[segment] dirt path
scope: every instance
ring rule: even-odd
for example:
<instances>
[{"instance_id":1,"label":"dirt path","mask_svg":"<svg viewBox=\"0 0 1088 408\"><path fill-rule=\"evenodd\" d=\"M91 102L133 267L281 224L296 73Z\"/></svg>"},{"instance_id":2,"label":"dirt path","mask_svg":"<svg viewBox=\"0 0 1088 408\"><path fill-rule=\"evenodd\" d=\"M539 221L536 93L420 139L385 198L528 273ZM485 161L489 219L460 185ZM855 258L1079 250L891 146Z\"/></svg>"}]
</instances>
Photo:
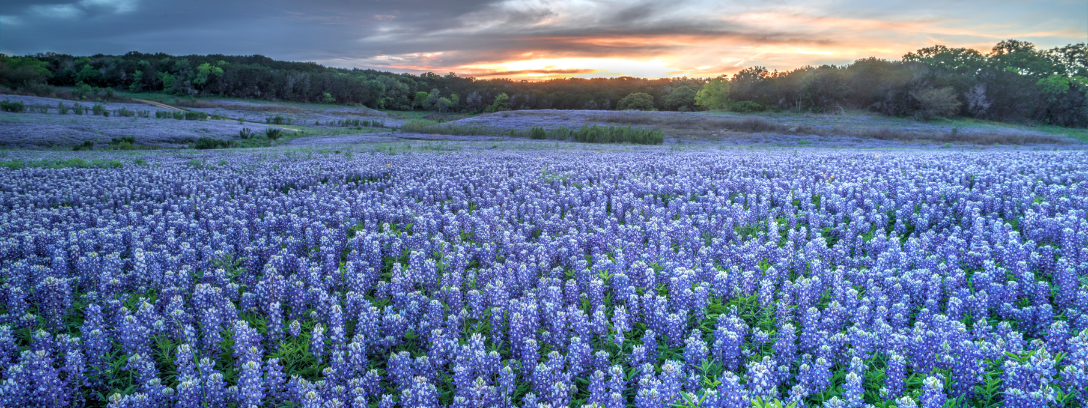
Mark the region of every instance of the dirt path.
<instances>
[{"instance_id":1,"label":"dirt path","mask_svg":"<svg viewBox=\"0 0 1088 408\"><path fill-rule=\"evenodd\" d=\"M134 101L161 108L166 109L176 110L183 111L183 109L178 108L158 102L143 99L131 98Z\"/></svg>"}]
</instances>

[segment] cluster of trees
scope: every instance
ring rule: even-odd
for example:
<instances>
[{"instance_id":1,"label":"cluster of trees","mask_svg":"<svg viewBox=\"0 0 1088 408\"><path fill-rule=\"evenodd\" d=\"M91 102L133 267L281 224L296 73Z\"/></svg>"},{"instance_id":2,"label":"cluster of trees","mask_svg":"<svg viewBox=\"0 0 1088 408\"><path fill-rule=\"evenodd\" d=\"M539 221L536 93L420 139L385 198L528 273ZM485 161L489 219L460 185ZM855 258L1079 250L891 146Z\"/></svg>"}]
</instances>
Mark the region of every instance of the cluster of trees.
<instances>
[{"instance_id":1,"label":"cluster of trees","mask_svg":"<svg viewBox=\"0 0 1088 408\"><path fill-rule=\"evenodd\" d=\"M263 56L181 55L130 53L120 56L99 55L82 57L49 53L20 57L0 56L0 85L13 88L42 84L137 91L160 91L180 95L214 95L260 99L352 104L395 110L480 111L531 109L621 109L690 111L703 109L825 111L835 112L850 109L868 109L890 115L921 117L962 115L995 120L1024 120L1068 126L1088 126L1088 48L1082 43L1042 51L1026 41L1001 41L987 54L970 49L935 46L909 53L897 62L868 57L845 66L809 66L782 72L752 66L730 77L649 79L629 77L584 79L574 78L533 82L505 79L482 80L450 74L398 74L373 70L329 68L313 63L276 61Z\"/></svg>"},{"instance_id":2,"label":"cluster of trees","mask_svg":"<svg viewBox=\"0 0 1088 408\"><path fill-rule=\"evenodd\" d=\"M1003 121L1032 121L1067 126L1088 127L1088 47L1083 43L1041 51L1031 43L1015 40L999 42L987 55L972 49L934 46L906 54L901 61L890 61L873 58L863 59L846 66L805 67L785 72L769 71L761 67L748 68L734 75L729 82L728 96L734 105L744 110L757 110L766 108L820 111L836 111L847 108L864 108L895 116L914 116L924 118L960 115Z\"/></svg>"}]
</instances>

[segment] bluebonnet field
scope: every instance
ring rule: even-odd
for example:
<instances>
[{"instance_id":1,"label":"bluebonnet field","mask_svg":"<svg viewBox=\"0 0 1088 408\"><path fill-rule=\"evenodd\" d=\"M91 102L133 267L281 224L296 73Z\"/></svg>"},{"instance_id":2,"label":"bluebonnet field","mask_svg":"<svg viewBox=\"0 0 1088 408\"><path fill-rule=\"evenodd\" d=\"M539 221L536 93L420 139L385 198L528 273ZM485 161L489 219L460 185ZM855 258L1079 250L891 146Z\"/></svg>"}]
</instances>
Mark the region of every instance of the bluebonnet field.
<instances>
[{"instance_id":1,"label":"bluebonnet field","mask_svg":"<svg viewBox=\"0 0 1088 408\"><path fill-rule=\"evenodd\" d=\"M290 150L212 152L188 157L160 154L117 168L0 168L0 405L10 407L104 406L151 407L621 407L794 405L798 407L1085 406L1088 379L1088 155L1081 151L704 150L683 152L659 148L602 151L573 148L559 152L469 149L457 151L358 149L319 152Z\"/></svg>"}]
</instances>

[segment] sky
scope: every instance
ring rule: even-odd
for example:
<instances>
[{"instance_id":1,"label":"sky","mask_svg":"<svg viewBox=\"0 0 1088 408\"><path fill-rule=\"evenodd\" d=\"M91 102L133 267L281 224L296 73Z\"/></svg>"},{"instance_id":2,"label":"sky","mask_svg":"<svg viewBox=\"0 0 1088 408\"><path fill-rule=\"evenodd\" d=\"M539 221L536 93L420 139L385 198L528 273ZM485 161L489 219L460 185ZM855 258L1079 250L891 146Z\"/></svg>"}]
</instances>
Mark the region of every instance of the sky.
<instances>
[{"instance_id":1,"label":"sky","mask_svg":"<svg viewBox=\"0 0 1088 408\"><path fill-rule=\"evenodd\" d=\"M530 80L563 77L633 76L644 77L711 77L735 72L752 65L787 71L804 65L845 64L869 56L892 60L917 49L938 44L987 51L1000 40L1016 38L1047 48L1088 41L1088 0L1002 1L917 0L903 1L857 0L626 1L454 0L67 0L44 1L6 0L0 3L0 52L10 55L50 52L78 55L121 54L131 51L188 54L264 55L278 60L313 61L329 66L415 73L431 72L483 78L505 77Z\"/></svg>"}]
</instances>

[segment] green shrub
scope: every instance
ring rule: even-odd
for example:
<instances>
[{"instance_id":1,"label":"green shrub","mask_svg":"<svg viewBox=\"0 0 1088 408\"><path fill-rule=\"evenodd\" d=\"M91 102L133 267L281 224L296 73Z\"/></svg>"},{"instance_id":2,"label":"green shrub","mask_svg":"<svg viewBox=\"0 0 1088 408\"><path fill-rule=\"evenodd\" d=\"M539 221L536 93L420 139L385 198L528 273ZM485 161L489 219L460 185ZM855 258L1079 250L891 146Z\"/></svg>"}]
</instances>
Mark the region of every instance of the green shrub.
<instances>
[{"instance_id":1,"label":"green shrub","mask_svg":"<svg viewBox=\"0 0 1088 408\"><path fill-rule=\"evenodd\" d=\"M283 130L276 128L268 128L265 132L265 136L270 140L277 140L281 138L283 134Z\"/></svg>"},{"instance_id":2,"label":"green shrub","mask_svg":"<svg viewBox=\"0 0 1088 408\"><path fill-rule=\"evenodd\" d=\"M110 143L110 148L118 150L132 150L136 148L135 144L136 142L134 136L125 136L118 138L113 138Z\"/></svg>"},{"instance_id":3,"label":"green shrub","mask_svg":"<svg viewBox=\"0 0 1088 408\"><path fill-rule=\"evenodd\" d=\"M23 161L19 160L0 162L0 167L5 167L14 170L26 168L45 168L49 169L72 168L118 168L123 167L123 163L117 160L100 160L88 161L78 158L63 160L51 160Z\"/></svg>"},{"instance_id":4,"label":"green shrub","mask_svg":"<svg viewBox=\"0 0 1088 408\"><path fill-rule=\"evenodd\" d=\"M734 112L742 113L757 112L763 112L766 108L762 105L753 101L740 101L735 103L730 106L730 110Z\"/></svg>"},{"instance_id":5,"label":"green shrub","mask_svg":"<svg viewBox=\"0 0 1088 408\"><path fill-rule=\"evenodd\" d=\"M122 107L114 111L114 115L120 117L132 117L136 116L136 112Z\"/></svg>"},{"instance_id":6,"label":"green shrub","mask_svg":"<svg viewBox=\"0 0 1088 408\"><path fill-rule=\"evenodd\" d=\"M277 114L273 116L266 117L266 123L280 125L284 125L293 123L291 119L280 115L281 114Z\"/></svg>"},{"instance_id":7,"label":"green shrub","mask_svg":"<svg viewBox=\"0 0 1088 408\"><path fill-rule=\"evenodd\" d=\"M184 111L184 120L205 120L209 118L209 116L207 113L196 111Z\"/></svg>"},{"instance_id":8,"label":"green shrub","mask_svg":"<svg viewBox=\"0 0 1088 408\"><path fill-rule=\"evenodd\" d=\"M239 138L245 140L247 140L253 138L255 134L251 129L247 128L243 128L243 129L239 131Z\"/></svg>"},{"instance_id":9,"label":"green shrub","mask_svg":"<svg viewBox=\"0 0 1088 408\"><path fill-rule=\"evenodd\" d=\"M73 112L77 115L83 115L86 111L86 107L83 106L78 103L75 103L72 107Z\"/></svg>"},{"instance_id":10,"label":"green shrub","mask_svg":"<svg viewBox=\"0 0 1088 408\"><path fill-rule=\"evenodd\" d=\"M36 112L45 114L49 113L50 107L49 105L41 104L35 104L30 106Z\"/></svg>"},{"instance_id":11,"label":"green shrub","mask_svg":"<svg viewBox=\"0 0 1088 408\"><path fill-rule=\"evenodd\" d=\"M107 111L103 105L99 104L95 104L92 108L92 111L94 115L101 115L106 116L108 115Z\"/></svg>"},{"instance_id":12,"label":"green shrub","mask_svg":"<svg viewBox=\"0 0 1088 408\"><path fill-rule=\"evenodd\" d=\"M20 113L26 111L26 106L21 102L16 102L0 101L0 110L8 112Z\"/></svg>"},{"instance_id":13,"label":"green shrub","mask_svg":"<svg viewBox=\"0 0 1088 408\"><path fill-rule=\"evenodd\" d=\"M75 151L89 150L93 150L95 144L91 141L84 141L84 142L78 145L74 146L72 150Z\"/></svg>"},{"instance_id":14,"label":"green shrub","mask_svg":"<svg viewBox=\"0 0 1088 408\"><path fill-rule=\"evenodd\" d=\"M545 129L541 126L533 126L530 131L530 139L545 139L547 135Z\"/></svg>"},{"instance_id":15,"label":"green shrub","mask_svg":"<svg viewBox=\"0 0 1088 408\"><path fill-rule=\"evenodd\" d=\"M654 110L653 100L653 96L646 93L639 92L627 95L618 102L617 107L618 110L643 110L647 111Z\"/></svg>"},{"instance_id":16,"label":"green shrub","mask_svg":"<svg viewBox=\"0 0 1088 408\"><path fill-rule=\"evenodd\" d=\"M202 137L193 142L192 147L198 149L214 149L235 147L236 145L233 141L221 140L208 137Z\"/></svg>"},{"instance_id":17,"label":"green shrub","mask_svg":"<svg viewBox=\"0 0 1088 408\"><path fill-rule=\"evenodd\" d=\"M514 129L506 129L490 126L441 124L429 123L421 121L411 121L402 125L400 129L403 132L464 136L485 135L528 137L535 139L549 139L574 141L588 143L622 143L645 144L663 144L664 136L662 131L628 126L584 126L578 129L572 129L564 127L547 129L536 125L527 131Z\"/></svg>"},{"instance_id":18,"label":"green shrub","mask_svg":"<svg viewBox=\"0 0 1088 408\"><path fill-rule=\"evenodd\" d=\"M137 111L137 116L138 116L142 118L149 118L150 116L150 111L148 110L139 110L141 111Z\"/></svg>"},{"instance_id":19,"label":"green shrub","mask_svg":"<svg viewBox=\"0 0 1088 408\"><path fill-rule=\"evenodd\" d=\"M68 112L71 108L67 106L62 102L58 102L58 107L57 105L58 113L59 114L63 115L68 113Z\"/></svg>"},{"instance_id":20,"label":"green shrub","mask_svg":"<svg viewBox=\"0 0 1088 408\"><path fill-rule=\"evenodd\" d=\"M181 111L172 111L171 114L173 118L177 120L181 120L185 119L185 112Z\"/></svg>"}]
</instances>

